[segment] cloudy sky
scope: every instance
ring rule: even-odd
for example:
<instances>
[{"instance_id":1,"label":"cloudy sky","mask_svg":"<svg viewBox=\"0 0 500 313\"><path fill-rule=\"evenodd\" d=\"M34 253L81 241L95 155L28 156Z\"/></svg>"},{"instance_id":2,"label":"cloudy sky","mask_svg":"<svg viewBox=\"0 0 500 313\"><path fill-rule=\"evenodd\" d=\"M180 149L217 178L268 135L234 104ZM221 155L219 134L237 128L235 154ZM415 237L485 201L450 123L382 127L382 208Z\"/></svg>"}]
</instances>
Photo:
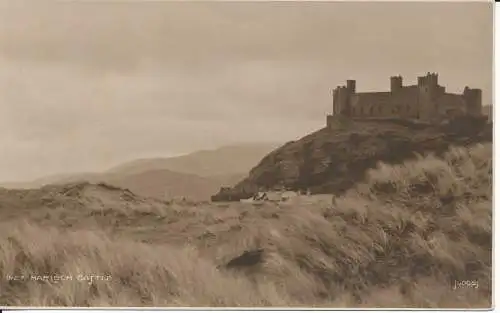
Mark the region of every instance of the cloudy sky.
<instances>
[{"instance_id":1,"label":"cloudy sky","mask_svg":"<svg viewBox=\"0 0 500 313\"><path fill-rule=\"evenodd\" d=\"M61 172L102 170L121 162L140 157L169 156L239 142L272 141L276 142L293 140L322 127L331 108L330 89L349 79L356 79L358 91L389 89L389 75L402 74L406 84L415 83L416 77L429 71L439 72L441 84L453 92L461 92L465 85L484 89L484 102L491 102L492 64L492 3L470 3L255 2L251 3L231 2L41 1L0 0L0 181L26 180Z\"/></svg>"}]
</instances>

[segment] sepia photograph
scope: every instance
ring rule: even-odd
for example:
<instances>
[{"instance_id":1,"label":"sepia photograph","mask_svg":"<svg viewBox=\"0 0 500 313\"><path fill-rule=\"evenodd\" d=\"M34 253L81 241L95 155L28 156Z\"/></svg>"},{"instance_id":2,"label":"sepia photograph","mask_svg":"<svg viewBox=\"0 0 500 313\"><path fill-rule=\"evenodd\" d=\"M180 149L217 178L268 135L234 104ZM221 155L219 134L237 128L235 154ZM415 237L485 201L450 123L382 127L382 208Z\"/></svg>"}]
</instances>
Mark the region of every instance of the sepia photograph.
<instances>
[{"instance_id":1,"label":"sepia photograph","mask_svg":"<svg viewBox=\"0 0 500 313\"><path fill-rule=\"evenodd\" d=\"M493 188L493 108L494 2L481 1L176 1L116 1L0 0L0 307L181 308L313 308L486 309L492 308Z\"/></svg>"}]
</instances>

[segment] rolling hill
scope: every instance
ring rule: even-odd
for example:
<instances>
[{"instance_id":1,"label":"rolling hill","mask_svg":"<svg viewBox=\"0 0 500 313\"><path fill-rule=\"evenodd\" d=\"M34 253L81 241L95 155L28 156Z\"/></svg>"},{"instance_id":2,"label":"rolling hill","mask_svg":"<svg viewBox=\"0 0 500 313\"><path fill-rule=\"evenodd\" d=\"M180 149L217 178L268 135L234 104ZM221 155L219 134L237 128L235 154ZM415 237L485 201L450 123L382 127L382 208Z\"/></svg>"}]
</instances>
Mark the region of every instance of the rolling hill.
<instances>
[{"instance_id":1,"label":"rolling hill","mask_svg":"<svg viewBox=\"0 0 500 313\"><path fill-rule=\"evenodd\" d=\"M163 158L141 159L122 164L102 173L72 173L45 177L31 182L11 183L5 183L0 185L6 188L38 188L45 185L54 184L64 184L85 181L95 183L103 182L127 189L141 195L159 198L172 197L184 197L196 200L207 200L223 186L235 184L246 176L251 168L263 158L268 153L280 145L275 143L256 143L227 146L212 150L198 151L187 155L169 158Z\"/></svg>"},{"instance_id":2,"label":"rolling hill","mask_svg":"<svg viewBox=\"0 0 500 313\"><path fill-rule=\"evenodd\" d=\"M192 174L175 172L164 169L152 170L132 174L104 175L99 180L115 186L128 189L137 194L161 199L184 198L197 201L209 200L211 195L218 191L220 186L233 185L245 177L246 173L238 174L213 176L211 177L204 177Z\"/></svg>"},{"instance_id":3,"label":"rolling hill","mask_svg":"<svg viewBox=\"0 0 500 313\"><path fill-rule=\"evenodd\" d=\"M347 307L378 308L491 308L492 302L492 143L450 149L440 157L427 155L395 165L381 164L366 173L366 178L329 203L225 203L161 201L136 195L132 192L104 184L87 183L46 186L40 189L24 190L0 189L0 277L0 306L50 306L147 307L153 306L212 307L307 307L343 308ZM455 281L469 280L468 288L458 288Z\"/></svg>"},{"instance_id":4,"label":"rolling hill","mask_svg":"<svg viewBox=\"0 0 500 313\"><path fill-rule=\"evenodd\" d=\"M141 159L132 161L115 167L107 171L108 174L134 174L154 170L158 170L167 169L175 172L192 174L204 177L218 176L223 175L231 175L237 173L246 173L267 154L281 145L277 143L256 143L252 144L247 144L226 146L213 150L204 150L177 157Z\"/></svg>"}]
</instances>

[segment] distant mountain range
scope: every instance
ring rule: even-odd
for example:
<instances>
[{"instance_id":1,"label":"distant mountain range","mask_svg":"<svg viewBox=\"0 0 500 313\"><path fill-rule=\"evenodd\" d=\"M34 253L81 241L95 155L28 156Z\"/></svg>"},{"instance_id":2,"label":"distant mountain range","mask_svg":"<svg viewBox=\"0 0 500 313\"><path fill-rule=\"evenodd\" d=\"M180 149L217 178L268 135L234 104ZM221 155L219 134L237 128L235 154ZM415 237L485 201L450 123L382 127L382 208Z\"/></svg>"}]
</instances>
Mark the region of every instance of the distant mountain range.
<instances>
[{"instance_id":1,"label":"distant mountain range","mask_svg":"<svg viewBox=\"0 0 500 313\"><path fill-rule=\"evenodd\" d=\"M195 200L207 200L223 186L230 186L234 185L246 177L251 169L259 163L261 159L282 144L276 143L255 143L227 146L216 149L199 151L181 156L166 158L139 159L122 164L100 173L71 173L44 177L30 182L0 183L1 187L16 189L38 188L45 185L54 184L63 184L84 181L95 183L104 182L119 187L128 189L140 195L164 199L184 197Z\"/></svg>"}]
</instances>

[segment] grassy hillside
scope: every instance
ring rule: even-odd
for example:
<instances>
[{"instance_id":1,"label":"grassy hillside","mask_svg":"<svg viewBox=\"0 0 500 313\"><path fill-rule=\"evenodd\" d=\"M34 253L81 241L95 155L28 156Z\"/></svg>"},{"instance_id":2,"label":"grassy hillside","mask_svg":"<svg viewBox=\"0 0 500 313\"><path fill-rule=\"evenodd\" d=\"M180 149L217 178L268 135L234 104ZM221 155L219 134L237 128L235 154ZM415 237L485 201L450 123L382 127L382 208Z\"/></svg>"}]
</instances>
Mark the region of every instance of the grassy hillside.
<instances>
[{"instance_id":1,"label":"grassy hillside","mask_svg":"<svg viewBox=\"0 0 500 313\"><path fill-rule=\"evenodd\" d=\"M176 199L185 198L198 201L209 200L211 196L219 190L221 186L232 185L243 179L246 175L245 173L207 177L202 177L198 175L174 172L169 170L152 170L133 174L100 174L76 176L72 176L65 179L55 181L56 183L47 180L42 186L49 184L61 185L68 184L73 184L81 182L100 183L110 184L114 186L130 190L138 195L160 199ZM15 185L6 185L5 188L22 189L27 188L36 189L38 185L34 184L30 185Z\"/></svg>"},{"instance_id":2,"label":"grassy hillside","mask_svg":"<svg viewBox=\"0 0 500 313\"><path fill-rule=\"evenodd\" d=\"M344 195L337 197L332 205L308 204L186 203L170 203L145 199L123 190L104 185L82 184L21 193L4 190L0 193L0 276L17 275L19 280L0 280L0 305L81 306L257 306L402 307L491 307L492 195L492 145L484 144L467 148L453 148L441 158L429 155L394 166L381 163L367 174L366 180L353 186ZM73 275L73 280L54 282L51 278L29 279L32 273L43 275ZM455 280L477 280L477 287L454 289ZM90 284L84 281L86 274L100 275Z\"/></svg>"},{"instance_id":3,"label":"grassy hillside","mask_svg":"<svg viewBox=\"0 0 500 313\"><path fill-rule=\"evenodd\" d=\"M129 189L133 192L140 195L162 199L182 198L183 197L193 200L201 201L210 199L210 196L217 192L221 186L229 184L234 184L246 176L243 174L224 175L209 177L204 177L192 174L180 173L174 172L167 170L152 170L134 174L122 175L115 175L101 179L107 183L123 188Z\"/></svg>"},{"instance_id":4,"label":"grassy hillside","mask_svg":"<svg viewBox=\"0 0 500 313\"><path fill-rule=\"evenodd\" d=\"M425 154L431 152L439 154L447 150L450 145L464 146L482 142L492 142L492 125L479 120L467 119L457 120L447 125L431 125L399 120L363 120L339 120L336 126L329 129L325 128L304 137L294 142L290 142L269 154L256 166L252 169L247 177L231 189L222 191L212 197L214 201L236 200L249 197L260 188L266 189L283 186L297 190L309 188L313 193L330 193L341 194L365 178L365 172L381 161L392 164L397 164L415 157L415 153Z\"/></svg>"}]
</instances>

